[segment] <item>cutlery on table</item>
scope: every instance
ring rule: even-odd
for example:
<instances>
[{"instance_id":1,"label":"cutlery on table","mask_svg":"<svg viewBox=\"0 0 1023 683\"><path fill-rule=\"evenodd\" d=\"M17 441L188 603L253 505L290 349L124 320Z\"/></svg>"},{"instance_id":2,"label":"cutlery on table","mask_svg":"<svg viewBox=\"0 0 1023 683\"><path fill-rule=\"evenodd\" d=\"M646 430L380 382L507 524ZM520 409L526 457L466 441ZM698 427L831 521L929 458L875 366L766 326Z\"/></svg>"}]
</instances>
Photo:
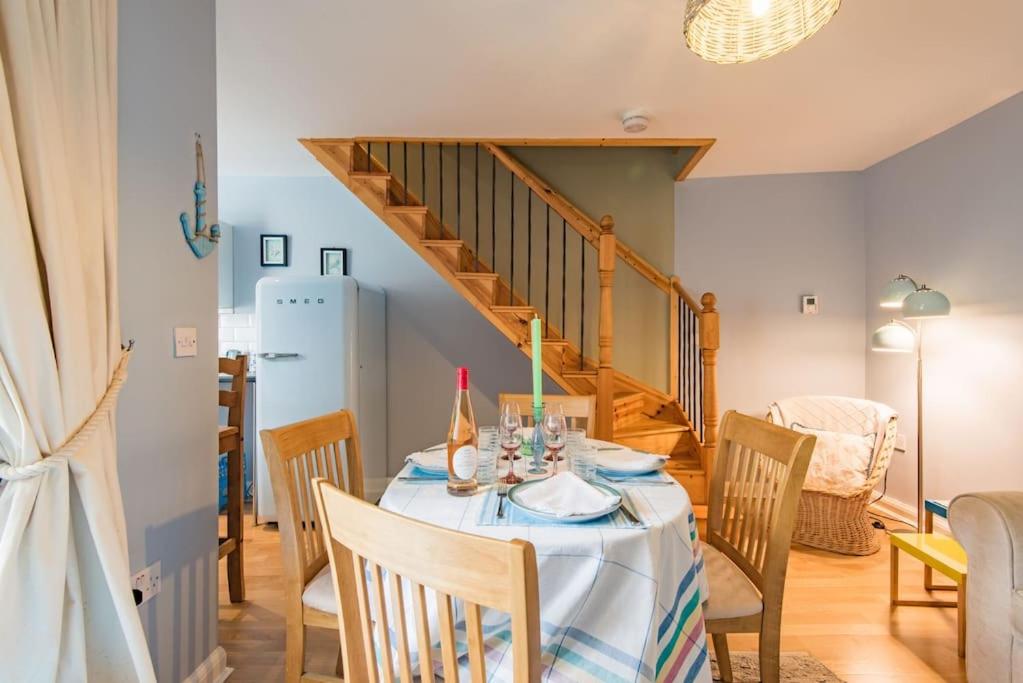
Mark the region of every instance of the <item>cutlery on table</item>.
<instances>
[{"instance_id":1,"label":"cutlery on table","mask_svg":"<svg viewBox=\"0 0 1023 683\"><path fill-rule=\"evenodd\" d=\"M636 514L632 510L629 505L623 498L620 506L623 512L630 522L636 525L642 525L643 523Z\"/></svg>"},{"instance_id":2,"label":"cutlery on table","mask_svg":"<svg viewBox=\"0 0 1023 683\"><path fill-rule=\"evenodd\" d=\"M497 518L504 518L504 502L507 497L507 492L508 488L507 484L499 483L497 493L499 502L497 512Z\"/></svg>"},{"instance_id":3,"label":"cutlery on table","mask_svg":"<svg viewBox=\"0 0 1023 683\"><path fill-rule=\"evenodd\" d=\"M601 474L601 478L611 483L635 485L659 485L670 486L676 483L673 481L667 481L660 479L647 479L635 477L613 477Z\"/></svg>"}]
</instances>

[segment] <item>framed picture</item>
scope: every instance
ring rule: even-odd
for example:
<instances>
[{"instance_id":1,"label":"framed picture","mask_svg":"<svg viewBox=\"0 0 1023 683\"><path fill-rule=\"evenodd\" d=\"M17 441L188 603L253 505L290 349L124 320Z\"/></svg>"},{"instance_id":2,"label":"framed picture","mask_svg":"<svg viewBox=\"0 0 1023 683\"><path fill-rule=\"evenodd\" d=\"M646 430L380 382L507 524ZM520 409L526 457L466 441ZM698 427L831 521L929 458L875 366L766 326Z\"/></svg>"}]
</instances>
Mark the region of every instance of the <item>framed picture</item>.
<instances>
[{"instance_id":1,"label":"framed picture","mask_svg":"<svg viewBox=\"0 0 1023 683\"><path fill-rule=\"evenodd\" d=\"M276 266L288 266L288 236L281 234L261 234L261 266L265 267Z\"/></svg>"},{"instance_id":2,"label":"framed picture","mask_svg":"<svg viewBox=\"0 0 1023 683\"><path fill-rule=\"evenodd\" d=\"M349 275L348 249L336 247L329 248L321 248L321 275Z\"/></svg>"}]
</instances>

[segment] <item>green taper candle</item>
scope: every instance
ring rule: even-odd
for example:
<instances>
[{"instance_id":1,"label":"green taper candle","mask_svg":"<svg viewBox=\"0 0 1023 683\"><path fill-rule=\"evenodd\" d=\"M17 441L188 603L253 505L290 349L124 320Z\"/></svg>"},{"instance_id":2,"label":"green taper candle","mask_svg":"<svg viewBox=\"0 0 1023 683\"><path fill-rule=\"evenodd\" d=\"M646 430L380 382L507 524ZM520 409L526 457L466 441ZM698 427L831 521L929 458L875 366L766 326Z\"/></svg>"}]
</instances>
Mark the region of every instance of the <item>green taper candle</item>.
<instances>
[{"instance_id":1,"label":"green taper candle","mask_svg":"<svg viewBox=\"0 0 1023 683\"><path fill-rule=\"evenodd\" d=\"M542 350L541 321L538 316L531 320L532 361L533 379L533 402L534 414L538 411L542 410Z\"/></svg>"}]
</instances>

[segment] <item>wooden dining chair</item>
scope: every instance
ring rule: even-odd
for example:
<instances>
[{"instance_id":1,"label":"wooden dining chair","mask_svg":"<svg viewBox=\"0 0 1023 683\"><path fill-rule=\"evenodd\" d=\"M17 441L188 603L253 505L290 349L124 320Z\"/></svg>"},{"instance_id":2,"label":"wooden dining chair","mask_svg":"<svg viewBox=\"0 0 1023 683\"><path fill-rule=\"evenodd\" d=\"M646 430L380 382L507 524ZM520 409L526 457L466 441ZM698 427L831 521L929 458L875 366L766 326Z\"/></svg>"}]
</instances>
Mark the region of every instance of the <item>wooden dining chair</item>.
<instances>
[{"instance_id":1,"label":"wooden dining chair","mask_svg":"<svg viewBox=\"0 0 1023 683\"><path fill-rule=\"evenodd\" d=\"M381 509L356 498L321 480L316 482L316 501L320 511L337 598L345 681L392 683L395 679L392 652L396 654L400 682L433 681L433 642L428 621L426 588L435 592L443 678L446 682L459 680L453 599L463 602L470 680L487 681L481 610L482 606L510 614L511 649L513 676L515 683L535 683L540 680L541 666L537 563L533 544L522 540L501 541L442 528ZM418 675L414 680L405 610L410 599L420 660ZM391 610L389 615L385 593L389 593Z\"/></svg>"},{"instance_id":2,"label":"wooden dining chair","mask_svg":"<svg viewBox=\"0 0 1023 683\"><path fill-rule=\"evenodd\" d=\"M569 429L584 429L587 437L592 438L595 425L596 403L596 395L543 395L542 399L545 405L561 404ZM532 394L509 394L501 393L499 397L499 405L509 402L518 404L520 412L530 427L533 423Z\"/></svg>"},{"instance_id":3,"label":"wooden dining chair","mask_svg":"<svg viewBox=\"0 0 1023 683\"><path fill-rule=\"evenodd\" d=\"M234 603L245 601L243 540L244 492L244 429L245 401L248 359L244 354L233 358L219 357L219 373L231 375L231 389L219 391L219 406L228 408L227 425L218 425L219 454L227 453L227 487L226 536L219 539L218 560L227 556L227 574L230 601Z\"/></svg>"},{"instance_id":4,"label":"wooden dining chair","mask_svg":"<svg viewBox=\"0 0 1023 683\"><path fill-rule=\"evenodd\" d=\"M758 633L761 682L778 683L780 675L779 667L781 612L789 551L800 493L816 440L815 436L801 434L730 410L721 421L718 452L712 477L706 539L703 549L710 593L704 608L707 632L711 633L722 681L730 682L732 678L727 639L727 633Z\"/></svg>"},{"instance_id":5,"label":"wooden dining chair","mask_svg":"<svg viewBox=\"0 0 1023 683\"><path fill-rule=\"evenodd\" d=\"M277 508L283 560L286 608L285 679L286 683L297 683L303 680L325 680L305 671L305 648L306 626L338 629L334 586L327 566L328 557L312 492L314 478L321 478L359 498L364 496L363 466L356 423L352 412L343 410L260 433Z\"/></svg>"}]
</instances>

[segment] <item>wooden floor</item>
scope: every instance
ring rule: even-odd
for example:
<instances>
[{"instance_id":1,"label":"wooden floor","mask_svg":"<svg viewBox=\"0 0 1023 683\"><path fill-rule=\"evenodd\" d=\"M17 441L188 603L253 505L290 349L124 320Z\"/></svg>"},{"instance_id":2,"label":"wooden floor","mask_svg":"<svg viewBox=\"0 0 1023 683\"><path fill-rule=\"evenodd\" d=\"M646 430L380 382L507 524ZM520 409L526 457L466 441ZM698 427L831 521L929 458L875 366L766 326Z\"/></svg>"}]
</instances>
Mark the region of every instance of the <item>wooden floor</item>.
<instances>
[{"instance_id":1,"label":"wooden floor","mask_svg":"<svg viewBox=\"0 0 1023 683\"><path fill-rule=\"evenodd\" d=\"M962 660L956 656L955 610L951 609L900 607L891 612L888 603L889 560L887 542L879 554L864 558L844 557L795 547L791 556L784 611L782 650L811 652L848 683L920 683L926 681L966 681ZM228 599L224 561L220 565L219 638L235 671L230 682L283 681L284 614L277 529L273 526L254 527L246 525L245 567L248 602L233 606ZM310 666L314 671L332 672L337 652L336 634L325 631L312 633L309 645ZM924 597L920 564L904 559L901 585L906 597ZM755 637L734 636L729 639L732 651L756 650Z\"/></svg>"}]
</instances>

